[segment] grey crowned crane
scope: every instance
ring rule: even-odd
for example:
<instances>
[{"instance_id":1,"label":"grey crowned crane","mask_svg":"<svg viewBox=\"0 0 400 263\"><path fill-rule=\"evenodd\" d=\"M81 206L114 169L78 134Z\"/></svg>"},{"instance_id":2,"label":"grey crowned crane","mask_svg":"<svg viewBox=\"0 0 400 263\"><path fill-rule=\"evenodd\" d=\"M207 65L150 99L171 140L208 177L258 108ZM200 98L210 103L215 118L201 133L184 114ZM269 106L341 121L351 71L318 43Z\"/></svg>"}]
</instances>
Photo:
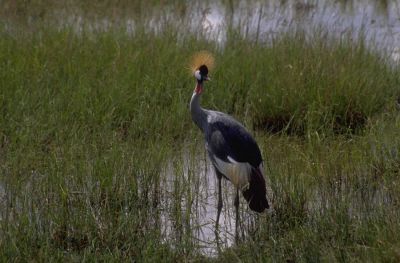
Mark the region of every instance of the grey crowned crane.
<instances>
[{"instance_id":1,"label":"grey crowned crane","mask_svg":"<svg viewBox=\"0 0 400 263\"><path fill-rule=\"evenodd\" d=\"M244 126L232 117L226 114L221 112L203 109L200 105L200 97L204 90L204 82L208 80L208 68L205 63L194 69L194 75L197 81L190 103L190 109L193 122L198 126L203 133L205 138L205 145L210 159L215 169L218 181L218 207L216 223L217 230L222 206L221 179L224 178L233 183L236 188L236 196L234 202L236 213L236 234L239 221L239 191L241 191L251 210L261 213L270 207L270 205L267 199L266 185L263 173L263 162L259 147L254 139Z\"/></svg>"}]
</instances>

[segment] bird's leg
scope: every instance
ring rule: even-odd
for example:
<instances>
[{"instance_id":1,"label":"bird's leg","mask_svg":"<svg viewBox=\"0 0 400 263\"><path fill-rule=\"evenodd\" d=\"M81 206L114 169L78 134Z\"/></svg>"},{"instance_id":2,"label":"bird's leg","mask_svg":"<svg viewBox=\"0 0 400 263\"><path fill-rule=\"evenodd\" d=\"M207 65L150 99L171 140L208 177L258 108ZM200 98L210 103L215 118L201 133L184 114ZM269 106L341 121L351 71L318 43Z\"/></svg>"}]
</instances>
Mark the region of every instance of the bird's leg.
<instances>
[{"instance_id":1,"label":"bird's leg","mask_svg":"<svg viewBox=\"0 0 400 263\"><path fill-rule=\"evenodd\" d=\"M219 171L216 171L217 176L218 180L218 198L217 215L216 222L215 233L217 244L218 249L220 249L219 244L220 243L219 236L219 222L220 214L222 210L223 205L222 200L222 194L221 183L222 175L217 172Z\"/></svg>"},{"instance_id":2,"label":"bird's leg","mask_svg":"<svg viewBox=\"0 0 400 263\"><path fill-rule=\"evenodd\" d=\"M219 222L220 214L222 210L223 205L222 200L222 195L221 182L222 176L218 174L217 173L218 183L218 204L217 209L218 209L217 213L216 226L216 231L218 231L219 226Z\"/></svg>"},{"instance_id":3,"label":"bird's leg","mask_svg":"<svg viewBox=\"0 0 400 263\"><path fill-rule=\"evenodd\" d=\"M238 241L238 235L239 219L239 188L236 189L236 194L234 203L236 215L235 232L235 239L237 243Z\"/></svg>"}]
</instances>

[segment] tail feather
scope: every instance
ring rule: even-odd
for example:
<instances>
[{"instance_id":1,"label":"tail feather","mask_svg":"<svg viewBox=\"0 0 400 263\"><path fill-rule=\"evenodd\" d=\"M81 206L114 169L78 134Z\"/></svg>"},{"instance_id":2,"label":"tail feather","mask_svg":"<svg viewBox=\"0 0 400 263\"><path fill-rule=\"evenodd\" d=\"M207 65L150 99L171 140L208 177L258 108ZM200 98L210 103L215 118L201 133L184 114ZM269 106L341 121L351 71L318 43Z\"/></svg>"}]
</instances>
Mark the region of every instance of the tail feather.
<instances>
[{"instance_id":1,"label":"tail feather","mask_svg":"<svg viewBox=\"0 0 400 263\"><path fill-rule=\"evenodd\" d=\"M269 208L270 206L266 197L266 185L265 180L262 173L259 169L260 168L252 168L249 184L249 187L241 192L248 203L251 210L255 211L260 213Z\"/></svg>"}]
</instances>

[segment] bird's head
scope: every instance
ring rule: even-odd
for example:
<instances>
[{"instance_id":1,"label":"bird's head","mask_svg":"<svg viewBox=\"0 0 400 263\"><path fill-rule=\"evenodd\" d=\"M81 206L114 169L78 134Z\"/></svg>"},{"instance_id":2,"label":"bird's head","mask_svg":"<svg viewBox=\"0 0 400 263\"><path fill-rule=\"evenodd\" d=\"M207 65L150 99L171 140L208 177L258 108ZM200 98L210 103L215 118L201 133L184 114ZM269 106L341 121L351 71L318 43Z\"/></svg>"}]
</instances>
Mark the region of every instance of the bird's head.
<instances>
[{"instance_id":1,"label":"bird's head","mask_svg":"<svg viewBox=\"0 0 400 263\"><path fill-rule=\"evenodd\" d=\"M210 80L209 76L208 75L210 69L211 71L214 65L214 58L209 52L205 51L202 51L197 53L192 57L192 61L190 67L192 75L193 74L197 81L195 92L199 94L203 91L203 85L204 81Z\"/></svg>"},{"instance_id":2,"label":"bird's head","mask_svg":"<svg viewBox=\"0 0 400 263\"><path fill-rule=\"evenodd\" d=\"M207 66L203 64L194 72L194 75L198 83L202 83L204 81L210 80L210 78L208 76L208 68Z\"/></svg>"}]
</instances>

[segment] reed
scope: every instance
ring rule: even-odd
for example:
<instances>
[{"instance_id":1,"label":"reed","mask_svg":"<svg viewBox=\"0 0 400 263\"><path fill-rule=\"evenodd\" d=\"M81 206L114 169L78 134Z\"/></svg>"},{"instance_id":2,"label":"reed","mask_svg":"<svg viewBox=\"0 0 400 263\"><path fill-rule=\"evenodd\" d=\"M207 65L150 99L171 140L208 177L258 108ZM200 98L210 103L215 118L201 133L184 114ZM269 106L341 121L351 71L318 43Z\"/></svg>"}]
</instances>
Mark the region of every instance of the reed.
<instances>
[{"instance_id":1,"label":"reed","mask_svg":"<svg viewBox=\"0 0 400 263\"><path fill-rule=\"evenodd\" d=\"M183 16L166 21L159 30L149 30L148 15L163 9L155 8L147 14L142 3L133 2L115 11L119 14L125 7L136 11L136 30L131 33L125 23L114 22L110 30L92 29L87 20L79 31L72 23L58 28L48 22L55 18L43 11L46 2L36 1L7 6L9 13L2 13L15 27L2 26L0 31L0 257L2 261L170 261L344 261L393 261L398 259L400 185L399 178L400 121L396 101L400 76L398 66L389 65L388 60L367 48L364 42L329 39L318 30L310 40L303 32L290 32L267 43L243 37L232 27L223 46L207 38L205 32L178 27L184 22L185 3L175 2ZM201 180L206 166L201 135L190 119L188 104L195 82L186 69L191 57L198 50L207 50L216 56L216 65L206 86L202 103L205 107L227 112L246 124L259 142L275 198L275 211L272 215L254 216L244 223L245 232L240 243L223 250L214 257L205 256L195 233L202 227L197 218L204 205L204 190L213 183ZM79 10L97 10L98 15L113 16L106 7L83 3ZM32 27L24 17L25 12L38 16ZM228 190L224 203L227 210L231 207ZM243 205L244 215L249 213Z\"/></svg>"}]
</instances>

